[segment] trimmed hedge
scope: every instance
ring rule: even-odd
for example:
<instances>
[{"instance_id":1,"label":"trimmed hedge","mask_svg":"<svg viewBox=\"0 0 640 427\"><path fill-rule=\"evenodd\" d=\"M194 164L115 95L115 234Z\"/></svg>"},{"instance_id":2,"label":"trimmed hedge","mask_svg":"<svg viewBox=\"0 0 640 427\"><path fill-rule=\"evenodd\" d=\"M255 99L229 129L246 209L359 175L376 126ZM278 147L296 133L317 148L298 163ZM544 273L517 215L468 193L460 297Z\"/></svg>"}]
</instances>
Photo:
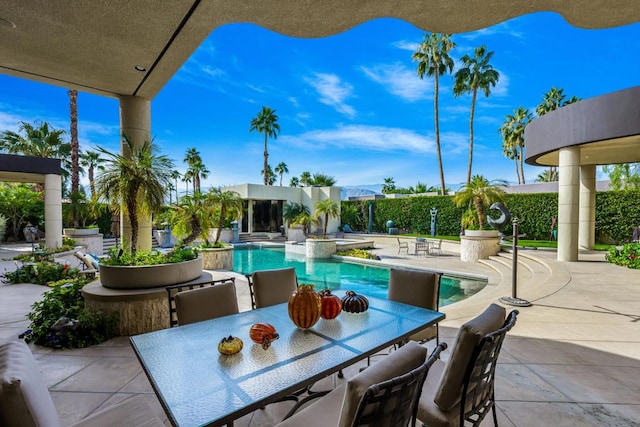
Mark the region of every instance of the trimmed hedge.
<instances>
[{"instance_id":1,"label":"trimmed hedge","mask_svg":"<svg viewBox=\"0 0 640 427\"><path fill-rule=\"evenodd\" d=\"M461 218L464 209L455 207L451 196L423 196L392 199L382 199L358 201L342 201L341 225L347 224L356 231L367 232L369 220L369 204L373 204L373 233L387 233L386 223L390 219L405 233L430 234L430 209L434 207L438 209L436 228L436 235L459 235ZM634 226L640 226L640 190L596 192L596 241L608 243L630 241ZM558 206L558 193L528 193L526 194L507 194L506 203L512 216L520 219L519 231L526 234L527 238L535 240L550 240L553 218L557 218ZM510 224L504 230L505 234L512 234L512 229ZM557 229L556 222L553 229Z\"/></svg>"}]
</instances>

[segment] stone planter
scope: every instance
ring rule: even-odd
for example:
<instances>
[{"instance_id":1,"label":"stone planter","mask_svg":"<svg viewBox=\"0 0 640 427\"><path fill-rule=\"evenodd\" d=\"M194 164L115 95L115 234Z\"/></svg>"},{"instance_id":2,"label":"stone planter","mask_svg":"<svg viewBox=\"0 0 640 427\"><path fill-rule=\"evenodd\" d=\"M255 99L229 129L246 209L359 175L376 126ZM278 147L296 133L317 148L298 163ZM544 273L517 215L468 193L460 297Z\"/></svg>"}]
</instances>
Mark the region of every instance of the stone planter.
<instances>
[{"instance_id":1,"label":"stone planter","mask_svg":"<svg viewBox=\"0 0 640 427\"><path fill-rule=\"evenodd\" d=\"M107 288L118 289L140 289L164 287L189 281L197 278L202 274L203 264L203 258L199 257L193 260L178 263L164 264L148 266L116 266L100 265L99 271L100 281L103 286Z\"/></svg>"},{"instance_id":2,"label":"stone planter","mask_svg":"<svg viewBox=\"0 0 640 427\"><path fill-rule=\"evenodd\" d=\"M99 228L82 228L78 229L74 228L63 228L63 235L71 238L89 236L94 236L99 234Z\"/></svg>"},{"instance_id":3,"label":"stone planter","mask_svg":"<svg viewBox=\"0 0 640 427\"><path fill-rule=\"evenodd\" d=\"M331 256L336 254L336 241L329 239L306 239L306 258L311 259L316 259L331 258Z\"/></svg>"},{"instance_id":4,"label":"stone planter","mask_svg":"<svg viewBox=\"0 0 640 427\"><path fill-rule=\"evenodd\" d=\"M465 235L460 237L460 257L462 261L469 262L476 262L480 259L487 259L491 256L497 255L500 250L500 239L497 230L465 230Z\"/></svg>"},{"instance_id":5,"label":"stone planter","mask_svg":"<svg viewBox=\"0 0 640 427\"><path fill-rule=\"evenodd\" d=\"M230 247L218 248L200 248L199 251L203 261L203 268L206 270L226 270L233 271L234 257L233 247L229 246Z\"/></svg>"},{"instance_id":6,"label":"stone planter","mask_svg":"<svg viewBox=\"0 0 640 427\"><path fill-rule=\"evenodd\" d=\"M498 230L464 230L464 235L468 237L473 237L492 238L500 236Z\"/></svg>"},{"instance_id":7,"label":"stone planter","mask_svg":"<svg viewBox=\"0 0 640 427\"><path fill-rule=\"evenodd\" d=\"M288 234L287 239L290 241L303 242L306 240L306 236L302 227L298 226L293 227L288 229Z\"/></svg>"}]
</instances>

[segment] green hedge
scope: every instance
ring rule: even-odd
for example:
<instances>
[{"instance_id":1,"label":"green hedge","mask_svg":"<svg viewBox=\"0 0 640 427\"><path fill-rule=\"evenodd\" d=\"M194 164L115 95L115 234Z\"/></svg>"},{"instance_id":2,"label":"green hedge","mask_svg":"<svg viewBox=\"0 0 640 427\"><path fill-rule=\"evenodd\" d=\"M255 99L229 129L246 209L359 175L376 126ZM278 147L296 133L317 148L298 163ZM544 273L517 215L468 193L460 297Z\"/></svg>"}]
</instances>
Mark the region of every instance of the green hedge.
<instances>
[{"instance_id":1,"label":"green hedge","mask_svg":"<svg viewBox=\"0 0 640 427\"><path fill-rule=\"evenodd\" d=\"M356 231L368 231L369 203L373 204L373 232L384 233L388 231L385 224L388 220L393 220L396 226L406 233L430 234L430 209L434 207L438 209L436 228L436 235L457 235L460 231L460 223L463 209L455 207L451 196L424 196L393 199L381 199L361 201L342 201L341 225L347 224ZM618 243L630 240L635 226L640 226L640 189L620 192L596 192L596 241L607 243L611 241ZM512 216L520 219L519 231L526 234L527 238L535 240L548 240L552 232L553 218L557 218L558 202L558 193L530 193L526 194L507 194L506 203ZM507 235L512 233L511 224L503 230ZM553 227L557 229L557 222Z\"/></svg>"}]
</instances>

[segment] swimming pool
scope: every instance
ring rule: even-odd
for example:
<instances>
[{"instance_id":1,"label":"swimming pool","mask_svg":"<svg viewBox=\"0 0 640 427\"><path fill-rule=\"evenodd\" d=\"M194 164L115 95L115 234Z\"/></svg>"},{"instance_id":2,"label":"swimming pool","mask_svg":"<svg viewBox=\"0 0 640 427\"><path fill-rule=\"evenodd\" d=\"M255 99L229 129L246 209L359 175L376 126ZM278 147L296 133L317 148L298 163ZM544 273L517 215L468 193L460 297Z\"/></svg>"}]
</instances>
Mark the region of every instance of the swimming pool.
<instances>
[{"instance_id":1,"label":"swimming pool","mask_svg":"<svg viewBox=\"0 0 640 427\"><path fill-rule=\"evenodd\" d=\"M256 270L295 267L299 283L313 283L317 290L327 288L334 289L351 290L355 292L382 298L386 298L389 278L389 268L337 261L333 259L313 260L307 260L304 255L292 254L286 254L283 247L268 248L250 247L234 248L234 271L243 274L249 274ZM441 286L440 305L443 306L466 298L478 292L486 285L486 281L443 276Z\"/></svg>"}]
</instances>

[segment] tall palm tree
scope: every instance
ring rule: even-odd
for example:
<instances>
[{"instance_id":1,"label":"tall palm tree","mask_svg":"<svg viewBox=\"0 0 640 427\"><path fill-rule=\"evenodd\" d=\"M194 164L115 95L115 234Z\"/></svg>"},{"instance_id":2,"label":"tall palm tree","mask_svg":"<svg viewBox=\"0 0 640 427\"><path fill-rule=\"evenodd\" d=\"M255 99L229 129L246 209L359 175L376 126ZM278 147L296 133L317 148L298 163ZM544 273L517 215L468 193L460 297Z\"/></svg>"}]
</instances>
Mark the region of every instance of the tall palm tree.
<instances>
[{"instance_id":1,"label":"tall palm tree","mask_svg":"<svg viewBox=\"0 0 640 427\"><path fill-rule=\"evenodd\" d=\"M186 170L182 178L182 180L185 184L185 195L189 195L189 184L193 182L193 175L192 171Z\"/></svg>"},{"instance_id":2,"label":"tall palm tree","mask_svg":"<svg viewBox=\"0 0 640 427\"><path fill-rule=\"evenodd\" d=\"M517 160L519 163L522 184L526 184L524 173L523 164L524 150L525 146L524 133L525 128L533 119L533 115L528 110L521 106L519 106L512 115L506 115L504 123L499 129L503 142L503 151L504 153L507 147L513 147L508 149L517 151Z\"/></svg>"},{"instance_id":3,"label":"tall palm tree","mask_svg":"<svg viewBox=\"0 0 640 427\"><path fill-rule=\"evenodd\" d=\"M292 187L298 187L300 186L300 182L298 177L295 176L290 179L290 183L289 186Z\"/></svg>"},{"instance_id":4,"label":"tall palm tree","mask_svg":"<svg viewBox=\"0 0 640 427\"><path fill-rule=\"evenodd\" d=\"M466 93L472 93L472 98L469 123L469 157L467 179L467 184L469 184L471 179L473 158L473 124L477 94L479 88L484 94L488 98L491 92L491 87L495 87L499 79L499 74L489 62L495 52L487 52L484 45L475 49L474 58L464 55L461 59L463 66L455 74L455 83L453 88L453 92L456 97Z\"/></svg>"},{"instance_id":5,"label":"tall palm tree","mask_svg":"<svg viewBox=\"0 0 640 427\"><path fill-rule=\"evenodd\" d=\"M179 200L178 189L178 179L181 178L181 173L177 170L172 170L170 174L172 179L174 180L175 184L174 189L175 187L175 193L176 197L175 198L176 204L177 204Z\"/></svg>"},{"instance_id":6,"label":"tall palm tree","mask_svg":"<svg viewBox=\"0 0 640 427\"><path fill-rule=\"evenodd\" d=\"M567 100L564 92L564 88L559 88L552 87L543 97L542 101L536 108L536 112L539 117L557 109L576 102L580 101L580 98L573 96ZM557 168L550 166L547 178L551 178L555 172L557 175Z\"/></svg>"},{"instance_id":7,"label":"tall palm tree","mask_svg":"<svg viewBox=\"0 0 640 427\"><path fill-rule=\"evenodd\" d=\"M514 160L518 183L518 185L522 184L520 175L519 164L519 157L520 157L518 149L514 144L512 138L507 140L503 140L503 144L502 149L504 156L511 160Z\"/></svg>"},{"instance_id":8,"label":"tall palm tree","mask_svg":"<svg viewBox=\"0 0 640 427\"><path fill-rule=\"evenodd\" d=\"M96 169L103 170L104 166L101 165L102 159L99 152L93 151L88 151L80 154L80 163L82 166L87 168L89 181L91 198L95 196L96 192L95 187L94 173Z\"/></svg>"},{"instance_id":9,"label":"tall palm tree","mask_svg":"<svg viewBox=\"0 0 640 427\"><path fill-rule=\"evenodd\" d=\"M206 179L210 171L206 168L199 152L196 148L189 148L186 153L184 158L184 162L187 163L187 170L192 180L194 193L197 191L201 191L201 187L200 183L202 178Z\"/></svg>"},{"instance_id":10,"label":"tall palm tree","mask_svg":"<svg viewBox=\"0 0 640 427\"><path fill-rule=\"evenodd\" d=\"M299 181L301 185L306 187L311 185L311 179L312 181L311 173L307 171L303 171L300 176L300 180Z\"/></svg>"},{"instance_id":11,"label":"tall palm tree","mask_svg":"<svg viewBox=\"0 0 640 427\"><path fill-rule=\"evenodd\" d=\"M218 243L224 223L227 219L235 219L241 216L243 206L242 199L238 193L234 191L223 191L222 189L213 187L208 194L208 199L213 206L217 208L218 212L218 220L216 236L214 243L214 245Z\"/></svg>"},{"instance_id":12,"label":"tall palm tree","mask_svg":"<svg viewBox=\"0 0 640 427\"><path fill-rule=\"evenodd\" d=\"M314 173L309 183L310 186L321 187L330 187L335 185L337 181L334 177L321 173Z\"/></svg>"},{"instance_id":13,"label":"tall palm tree","mask_svg":"<svg viewBox=\"0 0 640 427\"><path fill-rule=\"evenodd\" d=\"M105 170L96 178L96 189L98 194L109 202L113 209L119 207L128 217L131 228L131 252L135 255L138 245L139 215L150 215L156 212L162 207L166 193L167 186L171 179L170 171L174 168L173 162L165 155L153 154L158 150L152 142L147 141L136 147L128 137L124 136L125 146L131 152L128 158L120 154L113 153L99 146L98 151L107 158Z\"/></svg>"},{"instance_id":14,"label":"tall palm tree","mask_svg":"<svg viewBox=\"0 0 640 427\"><path fill-rule=\"evenodd\" d=\"M289 172L288 168L286 164L287 163L281 162L275 167L275 173L279 174L280 176L280 186L282 186L282 180L283 176L285 173L289 173Z\"/></svg>"},{"instance_id":15,"label":"tall palm tree","mask_svg":"<svg viewBox=\"0 0 640 427\"><path fill-rule=\"evenodd\" d=\"M440 143L439 124L438 96L439 90L439 76L449 74L453 71L454 63L453 59L449 56L449 52L455 47L455 43L451 39L451 34L426 33L424 39L417 51L413 53L412 60L418 62L417 73L421 80L425 74L430 77L434 77L434 113L436 144L441 184L441 195L444 195L445 182Z\"/></svg>"},{"instance_id":16,"label":"tall palm tree","mask_svg":"<svg viewBox=\"0 0 640 427\"><path fill-rule=\"evenodd\" d=\"M268 162L268 152L267 143L268 137L273 137L275 140L280 130L280 126L277 122L279 117L275 114L276 110L272 110L270 107L263 106L261 110L256 117L251 120L249 132L257 131L259 133L264 133L264 163L263 167L264 185L269 185Z\"/></svg>"},{"instance_id":17,"label":"tall palm tree","mask_svg":"<svg viewBox=\"0 0 640 427\"><path fill-rule=\"evenodd\" d=\"M535 181L536 182L554 182L559 180L558 172L556 168L551 168L546 170L545 170L538 175Z\"/></svg>"},{"instance_id":18,"label":"tall palm tree","mask_svg":"<svg viewBox=\"0 0 640 427\"><path fill-rule=\"evenodd\" d=\"M393 178L394 177L386 177L388 178L384 178L384 183L382 186L381 190L382 194L387 194L396 189L395 182Z\"/></svg>"},{"instance_id":19,"label":"tall palm tree","mask_svg":"<svg viewBox=\"0 0 640 427\"><path fill-rule=\"evenodd\" d=\"M277 178L277 176L275 172L273 170L270 164L268 164L267 167L267 177L268 177L267 181L265 185L269 185L272 186L275 182ZM263 171L260 171L260 173L263 173Z\"/></svg>"},{"instance_id":20,"label":"tall palm tree","mask_svg":"<svg viewBox=\"0 0 640 427\"><path fill-rule=\"evenodd\" d=\"M338 204L330 199L326 199L317 203L315 213L316 218L323 216L323 233L322 237L325 238L327 229L328 221L330 217L337 218L340 214L340 210Z\"/></svg>"},{"instance_id":21,"label":"tall palm tree","mask_svg":"<svg viewBox=\"0 0 640 427\"><path fill-rule=\"evenodd\" d=\"M68 93L70 105L70 133L71 139L70 143L71 157L70 155L71 163L71 194L78 193L79 189L79 155L80 153L78 137L78 127L77 104L77 90L69 90ZM74 224L77 223L77 219L74 214Z\"/></svg>"},{"instance_id":22,"label":"tall palm tree","mask_svg":"<svg viewBox=\"0 0 640 427\"><path fill-rule=\"evenodd\" d=\"M479 228L483 230L486 218L486 210L492 202L505 202L505 194L501 187L507 186L506 181L500 180L489 181L483 175L474 175L469 184L465 184L455 195L453 199L454 203L459 207L467 206L469 210L475 209Z\"/></svg>"}]
</instances>

